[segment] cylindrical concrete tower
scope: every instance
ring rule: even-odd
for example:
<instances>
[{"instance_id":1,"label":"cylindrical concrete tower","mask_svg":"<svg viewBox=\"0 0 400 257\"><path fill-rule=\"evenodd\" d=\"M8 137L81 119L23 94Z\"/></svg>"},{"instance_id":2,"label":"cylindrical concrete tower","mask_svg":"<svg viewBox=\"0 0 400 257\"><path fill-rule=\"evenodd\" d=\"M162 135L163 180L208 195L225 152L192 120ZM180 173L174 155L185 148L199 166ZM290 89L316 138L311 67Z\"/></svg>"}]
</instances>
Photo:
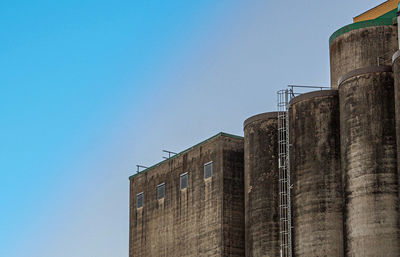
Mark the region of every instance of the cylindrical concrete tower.
<instances>
[{"instance_id":1,"label":"cylindrical concrete tower","mask_svg":"<svg viewBox=\"0 0 400 257\"><path fill-rule=\"evenodd\" d=\"M262 257L266 256L271 257L280 256L279 217L279 186L278 181L279 177L278 162L278 147L277 112L270 112L256 115L248 119L244 122L244 150L245 184L245 221L246 253L246 257Z\"/></svg>"},{"instance_id":2,"label":"cylindrical concrete tower","mask_svg":"<svg viewBox=\"0 0 400 257\"><path fill-rule=\"evenodd\" d=\"M394 87L395 109L395 118L396 130L397 152L397 168L398 172L399 188L399 195L400 193L400 57L400 50L398 50L393 56L393 64L392 64L394 79Z\"/></svg>"},{"instance_id":3,"label":"cylindrical concrete tower","mask_svg":"<svg viewBox=\"0 0 400 257\"><path fill-rule=\"evenodd\" d=\"M290 103L289 115L290 121L290 141L291 145L290 156L291 175L293 185L292 194L294 257L310 257L331 256L344 257L343 222L343 205L342 180L340 166L340 147L339 102L337 90L324 90L303 94L294 98Z\"/></svg>"},{"instance_id":4,"label":"cylindrical concrete tower","mask_svg":"<svg viewBox=\"0 0 400 257\"><path fill-rule=\"evenodd\" d=\"M340 113L341 153L341 162L343 177L345 200L344 220L345 224L344 232L345 238L345 256L360 257L374 257L378 256L393 257L398 257L400 253L400 245L398 185L396 150L396 143L393 86L393 77L391 66L374 66L353 71L344 75L339 81Z\"/></svg>"},{"instance_id":5,"label":"cylindrical concrete tower","mask_svg":"<svg viewBox=\"0 0 400 257\"><path fill-rule=\"evenodd\" d=\"M330 55L331 77L331 87L335 89L338 87L338 79L345 74L353 70L378 65L391 65L391 58L395 51L398 49L397 26L392 25L392 19L377 19L350 24L336 31L330 38Z\"/></svg>"}]
</instances>

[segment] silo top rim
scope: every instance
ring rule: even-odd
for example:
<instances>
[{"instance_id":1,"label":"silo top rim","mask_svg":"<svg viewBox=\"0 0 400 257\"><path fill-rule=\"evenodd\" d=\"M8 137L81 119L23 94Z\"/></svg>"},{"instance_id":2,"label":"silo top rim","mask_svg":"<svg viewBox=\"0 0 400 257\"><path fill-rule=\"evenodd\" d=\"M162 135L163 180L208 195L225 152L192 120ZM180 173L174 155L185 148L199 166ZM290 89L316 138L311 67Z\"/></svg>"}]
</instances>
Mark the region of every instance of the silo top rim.
<instances>
[{"instance_id":1,"label":"silo top rim","mask_svg":"<svg viewBox=\"0 0 400 257\"><path fill-rule=\"evenodd\" d=\"M311 99L316 97L331 96L338 95L338 90L333 89L331 90L322 90L314 91L302 94L293 98L290 102L290 105L292 105L302 101Z\"/></svg>"},{"instance_id":2,"label":"silo top rim","mask_svg":"<svg viewBox=\"0 0 400 257\"><path fill-rule=\"evenodd\" d=\"M262 120L275 119L278 117L278 112L265 112L267 113L263 113L252 116L245 120L243 125L244 127L244 128L249 124L258 120Z\"/></svg>"},{"instance_id":3,"label":"silo top rim","mask_svg":"<svg viewBox=\"0 0 400 257\"><path fill-rule=\"evenodd\" d=\"M342 35L355 30L364 28L382 26L392 26L394 25L393 20L393 18L377 18L379 19L372 20L368 20L349 24L337 30L330 36L329 41L329 45L337 38Z\"/></svg>"},{"instance_id":4,"label":"silo top rim","mask_svg":"<svg viewBox=\"0 0 400 257\"><path fill-rule=\"evenodd\" d=\"M339 78L338 83L338 87L345 81L353 77L354 77L370 73L388 72L392 72L392 66L384 65L380 65L382 66L373 66L356 69L347 73Z\"/></svg>"}]
</instances>

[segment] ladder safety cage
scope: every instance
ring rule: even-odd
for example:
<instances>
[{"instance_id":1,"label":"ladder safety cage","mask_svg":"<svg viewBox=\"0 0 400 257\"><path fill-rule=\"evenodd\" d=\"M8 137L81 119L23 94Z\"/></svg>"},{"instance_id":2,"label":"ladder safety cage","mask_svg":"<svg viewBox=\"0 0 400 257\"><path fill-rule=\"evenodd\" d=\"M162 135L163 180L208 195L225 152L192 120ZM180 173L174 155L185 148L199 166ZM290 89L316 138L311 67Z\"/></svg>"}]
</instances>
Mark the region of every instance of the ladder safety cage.
<instances>
[{"instance_id":1,"label":"ladder safety cage","mask_svg":"<svg viewBox=\"0 0 400 257\"><path fill-rule=\"evenodd\" d=\"M279 90L277 94L278 96L278 150L279 184L279 203L280 225L280 253L281 257L292 257L292 247L291 232L292 228L291 221L290 179L290 173L289 144L290 146L289 137L289 119L288 114L289 102L294 96L292 87L284 90Z\"/></svg>"}]
</instances>

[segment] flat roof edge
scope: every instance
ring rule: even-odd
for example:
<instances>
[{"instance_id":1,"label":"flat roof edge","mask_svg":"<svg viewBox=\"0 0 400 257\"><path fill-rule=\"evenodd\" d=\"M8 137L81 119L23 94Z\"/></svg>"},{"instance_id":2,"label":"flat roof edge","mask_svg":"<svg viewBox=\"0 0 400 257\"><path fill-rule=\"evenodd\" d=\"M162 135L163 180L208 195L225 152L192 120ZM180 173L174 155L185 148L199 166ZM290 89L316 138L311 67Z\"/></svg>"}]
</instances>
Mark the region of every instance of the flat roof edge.
<instances>
[{"instance_id":1,"label":"flat roof edge","mask_svg":"<svg viewBox=\"0 0 400 257\"><path fill-rule=\"evenodd\" d=\"M236 139L243 139L243 137L241 136L231 134L223 132L221 132L197 144L186 149L171 157L153 165L137 173L130 176L129 175L129 180L130 180L135 177L152 169L161 165L166 162L176 158L185 153L208 142L211 141L216 138L222 136L231 138Z\"/></svg>"}]
</instances>

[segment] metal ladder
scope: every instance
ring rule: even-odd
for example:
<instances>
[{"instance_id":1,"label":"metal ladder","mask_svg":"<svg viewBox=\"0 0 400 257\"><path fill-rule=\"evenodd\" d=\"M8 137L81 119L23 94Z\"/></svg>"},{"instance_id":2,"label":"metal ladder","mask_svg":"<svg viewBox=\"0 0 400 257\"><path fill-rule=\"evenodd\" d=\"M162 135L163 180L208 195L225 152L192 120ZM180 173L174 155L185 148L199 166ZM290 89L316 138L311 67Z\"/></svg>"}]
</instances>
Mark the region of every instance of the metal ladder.
<instances>
[{"instance_id":1,"label":"metal ladder","mask_svg":"<svg viewBox=\"0 0 400 257\"><path fill-rule=\"evenodd\" d=\"M294 97L293 88L289 89L280 90L277 92L278 98L278 149L279 171L279 203L280 225L280 257L292 257L292 231L291 208L291 197L290 168L289 147L290 149L289 132L289 120L288 109L290 100Z\"/></svg>"}]
</instances>

